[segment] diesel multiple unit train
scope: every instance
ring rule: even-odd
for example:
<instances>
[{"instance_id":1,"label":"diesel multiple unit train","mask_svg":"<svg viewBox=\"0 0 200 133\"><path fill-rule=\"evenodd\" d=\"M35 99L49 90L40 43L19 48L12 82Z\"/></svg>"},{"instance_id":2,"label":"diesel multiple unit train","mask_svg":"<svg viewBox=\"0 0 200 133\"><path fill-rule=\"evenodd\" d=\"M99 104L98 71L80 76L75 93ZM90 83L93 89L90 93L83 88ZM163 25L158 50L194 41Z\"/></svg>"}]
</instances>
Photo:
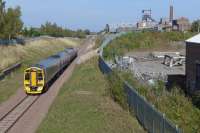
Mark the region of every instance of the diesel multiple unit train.
<instances>
[{"instance_id":1,"label":"diesel multiple unit train","mask_svg":"<svg viewBox=\"0 0 200 133\"><path fill-rule=\"evenodd\" d=\"M68 48L63 51L58 53L43 60L29 68L24 71L24 89L27 94L40 94L46 91L51 83L52 83L53 79L62 73L67 66L77 57L77 53L78 53L77 49L73 48Z\"/></svg>"}]
</instances>

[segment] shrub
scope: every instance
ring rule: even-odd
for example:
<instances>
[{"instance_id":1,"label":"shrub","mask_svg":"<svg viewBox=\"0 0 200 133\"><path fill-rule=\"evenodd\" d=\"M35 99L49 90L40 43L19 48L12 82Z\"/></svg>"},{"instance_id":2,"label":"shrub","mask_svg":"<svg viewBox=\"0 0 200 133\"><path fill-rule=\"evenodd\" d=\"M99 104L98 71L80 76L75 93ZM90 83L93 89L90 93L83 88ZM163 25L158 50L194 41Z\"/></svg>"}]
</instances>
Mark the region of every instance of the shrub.
<instances>
[{"instance_id":1,"label":"shrub","mask_svg":"<svg viewBox=\"0 0 200 133\"><path fill-rule=\"evenodd\" d=\"M161 112L166 114L166 117L174 123L178 125L186 133L199 133L200 131L200 110L194 106L191 99L185 96L185 94L179 87L175 87L170 90L172 91L167 91L164 82L160 81L157 82L155 86L151 87L143 84L141 84L134 78L132 74L123 72L120 72L120 75L130 84L137 90L139 94L143 96ZM196 101L198 104L199 100L199 95L197 95L196 97Z\"/></svg>"},{"instance_id":2,"label":"shrub","mask_svg":"<svg viewBox=\"0 0 200 133\"><path fill-rule=\"evenodd\" d=\"M115 55L121 56L128 52L135 50L142 49L146 50L147 49L161 49L171 47L170 42L175 41L181 41L185 40L193 35L195 33L186 32L188 33L178 32L136 32L131 32L133 33L128 33L119 37L114 40L104 49L104 53L103 55L105 59L112 59L116 56Z\"/></svg>"},{"instance_id":3,"label":"shrub","mask_svg":"<svg viewBox=\"0 0 200 133\"><path fill-rule=\"evenodd\" d=\"M107 77L109 84L109 92L112 98L121 105L124 109L128 109L127 103L127 99L123 88L123 82L119 77L116 72L112 72L114 73L109 74Z\"/></svg>"}]
</instances>

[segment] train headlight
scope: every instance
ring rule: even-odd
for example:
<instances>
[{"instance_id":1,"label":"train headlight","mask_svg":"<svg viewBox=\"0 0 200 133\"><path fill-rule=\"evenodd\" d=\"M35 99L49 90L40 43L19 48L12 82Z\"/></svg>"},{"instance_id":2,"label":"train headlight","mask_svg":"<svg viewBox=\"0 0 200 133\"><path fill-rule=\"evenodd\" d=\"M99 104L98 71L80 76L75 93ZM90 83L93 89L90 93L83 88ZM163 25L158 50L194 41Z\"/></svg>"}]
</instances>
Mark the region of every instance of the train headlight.
<instances>
[{"instance_id":1,"label":"train headlight","mask_svg":"<svg viewBox=\"0 0 200 133\"><path fill-rule=\"evenodd\" d=\"M31 86L29 84L25 84L26 88L27 87Z\"/></svg>"}]
</instances>

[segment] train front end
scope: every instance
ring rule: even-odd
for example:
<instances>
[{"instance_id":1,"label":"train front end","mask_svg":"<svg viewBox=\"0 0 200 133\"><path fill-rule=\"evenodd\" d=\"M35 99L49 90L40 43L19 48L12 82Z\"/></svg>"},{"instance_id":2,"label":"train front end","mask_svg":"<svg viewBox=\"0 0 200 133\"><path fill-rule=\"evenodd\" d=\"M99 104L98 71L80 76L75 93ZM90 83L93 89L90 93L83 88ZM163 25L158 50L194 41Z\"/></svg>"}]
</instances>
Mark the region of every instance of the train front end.
<instances>
[{"instance_id":1,"label":"train front end","mask_svg":"<svg viewBox=\"0 0 200 133\"><path fill-rule=\"evenodd\" d=\"M27 94L41 94L43 92L45 85L44 73L43 69L36 67L31 67L27 69L24 72L24 89Z\"/></svg>"}]
</instances>

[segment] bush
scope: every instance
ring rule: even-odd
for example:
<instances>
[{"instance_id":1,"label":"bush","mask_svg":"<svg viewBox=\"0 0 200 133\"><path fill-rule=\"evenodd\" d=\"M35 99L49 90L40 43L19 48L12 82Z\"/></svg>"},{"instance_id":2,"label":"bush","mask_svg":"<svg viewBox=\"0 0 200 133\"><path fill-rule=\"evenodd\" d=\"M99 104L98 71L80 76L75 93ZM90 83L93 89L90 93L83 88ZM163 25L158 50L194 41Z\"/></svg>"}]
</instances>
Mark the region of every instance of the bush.
<instances>
[{"instance_id":1,"label":"bush","mask_svg":"<svg viewBox=\"0 0 200 133\"><path fill-rule=\"evenodd\" d=\"M127 102L127 98L124 91L123 86L123 82L119 77L116 72L112 72L114 73L109 74L107 78L109 83L109 92L112 98L121 105L124 109L128 109Z\"/></svg>"},{"instance_id":2,"label":"bush","mask_svg":"<svg viewBox=\"0 0 200 133\"><path fill-rule=\"evenodd\" d=\"M32 27L29 29L25 27L22 32L23 35L27 37L36 37L42 35L46 35L54 37L72 37L85 38L86 36L86 35L90 34L90 31L88 30L82 31L84 30L79 30L75 31L68 29L66 29L62 27L57 25L56 23L47 22L39 28L34 28Z\"/></svg>"},{"instance_id":3,"label":"bush","mask_svg":"<svg viewBox=\"0 0 200 133\"><path fill-rule=\"evenodd\" d=\"M152 87L141 84L134 78L132 74L124 72L118 72L124 79L126 81L130 84L137 90L139 94L143 96L161 112L166 114L166 117L174 123L178 125L186 133L199 133L200 131L200 110L197 108L192 104L192 100L186 97L184 93L180 88L176 87L172 88L172 90L171 91L167 91L164 82L160 81L157 82L155 86ZM197 102L199 102L198 97L199 99L199 95L197 95L196 98Z\"/></svg>"}]
</instances>

